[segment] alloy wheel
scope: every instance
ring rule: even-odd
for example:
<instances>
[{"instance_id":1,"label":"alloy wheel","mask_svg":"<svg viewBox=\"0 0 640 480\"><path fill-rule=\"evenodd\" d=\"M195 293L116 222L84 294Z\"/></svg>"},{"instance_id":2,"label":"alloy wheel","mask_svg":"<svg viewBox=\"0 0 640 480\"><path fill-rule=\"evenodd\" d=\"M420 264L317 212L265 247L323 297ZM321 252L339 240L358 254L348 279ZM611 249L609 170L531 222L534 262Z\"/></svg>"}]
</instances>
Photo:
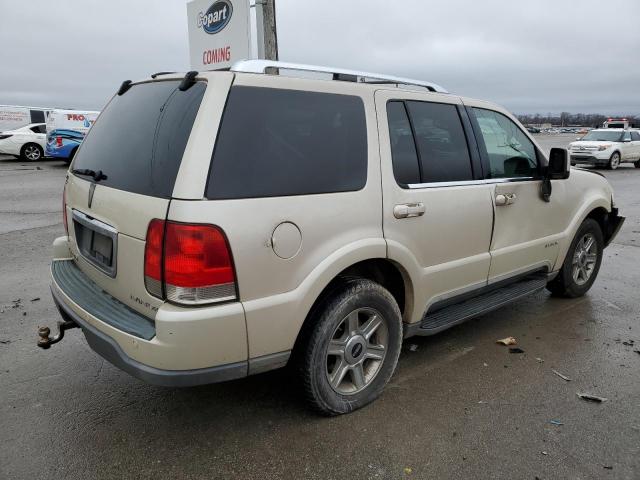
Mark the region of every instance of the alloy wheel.
<instances>
[{"instance_id":1,"label":"alloy wheel","mask_svg":"<svg viewBox=\"0 0 640 480\"><path fill-rule=\"evenodd\" d=\"M41 153L40 155L40 151L36 146L30 145L25 148L25 157L30 160L35 161L40 159Z\"/></svg>"},{"instance_id":2,"label":"alloy wheel","mask_svg":"<svg viewBox=\"0 0 640 480\"><path fill-rule=\"evenodd\" d=\"M347 315L337 326L327 349L326 360L326 375L329 383L334 391L343 395L352 395L361 391L371 384L381 369L388 349L389 333L386 321L379 312L370 308L359 308Z\"/></svg>"},{"instance_id":3,"label":"alloy wheel","mask_svg":"<svg viewBox=\"0 0 640 480\"><path fill-rule=\"evenodd\" d=\"M574 253L572 263L572 276L575 283L581 286L587 283L591 277L595 269L598 256L598 248L597 243L593 234L587 232L580 240L577 244Z\"/></svg>"},{"instance_id":4,"label":"alloy wheel","mask_svg":"<svg viewBox=\"0 0 640 480\"><path fill-rule=\"evenodd\" d=\"M618 168L620 164L620 156L618 153L614 153L611 158L610 163L610 168L614 170Z\"/></svg>"}]
</instances>

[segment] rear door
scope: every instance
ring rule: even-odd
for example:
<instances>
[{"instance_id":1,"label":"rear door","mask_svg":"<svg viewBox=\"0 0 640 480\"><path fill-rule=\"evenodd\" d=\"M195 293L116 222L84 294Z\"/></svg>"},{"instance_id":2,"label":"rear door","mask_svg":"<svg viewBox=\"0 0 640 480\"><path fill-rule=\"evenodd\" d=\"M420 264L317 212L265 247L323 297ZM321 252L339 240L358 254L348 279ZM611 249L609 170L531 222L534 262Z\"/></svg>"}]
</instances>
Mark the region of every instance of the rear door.
<instances>
[{"instance_id":1,"label":"rear door","mask_svg":"<svg viewBox=\"0 0 640 480\"><path fill-rule=\"evenodd\" d=\"M383 211L384 234L388 245L388 256L407 269L413 283L415 305L412 316L404 321L417 322L428 308L435 303L481 287L486 284L490 263L489 250L493 220L492 199L492 187L482 183L477 149L466 115L458 98L448 95L410 93L399 90L376 92L376 100L382 161Z\"/></svg>"},{"instance_id":2,"label":"rear door","mask_svg":"<svg viewBox=\"0 0 640 480\"><path fill-rule=\"evenodd\" d=\"M635 147L632 141L631 132L627 130L623 134L621 138L621 145L620 143L622 161L631 161L635 156Z\"/></svg>"},{"instance_id":3,"label":"rear door","mask_svg":"<svg viewBox=\"0 0 640 480\"><path fill-rule=\"evenodd\" d=\"M640 132L636 131L632 131L630 132L633 149L633 156L631 160L635 162L640 160Z\"/></svg>"},{"instance_id":4,"label":"rear door","mask_svg":"<svg viewBox=\"0 0 640 480\"><path fill-rule=\"evenodd\" d=\"M566 229L567 220L564 215L565 185L562 181L554 181L550 202L544 201L540 193L544 157L530 138L505 112L499 112L481 104L477 107L467 108L475 131L485 172L485 180L492 190L492 201L495 214L495 221L491 245L491 266L489 274L489 284L538 269L551 269L555 262L559 249L559 235Z\"/></svg>"},{"instance_id":5,"label":"rear door","mask_svg":"<svg viewBox=\"0 0 640 480\"><path fill-rule=\"evenodd\" d=\"M135 84L126 92L113 98L88 134L72 164L65 188L65 209L73 256L79 268L103 289L130 307L151 318L162 301L148 294L144 282L144 262L145 240L148 224L154 218L165 219L177 174L187 142L206 88L206 82L198 82L186 91L179 91L179 79Z\"/></svg>"}]
</instances>

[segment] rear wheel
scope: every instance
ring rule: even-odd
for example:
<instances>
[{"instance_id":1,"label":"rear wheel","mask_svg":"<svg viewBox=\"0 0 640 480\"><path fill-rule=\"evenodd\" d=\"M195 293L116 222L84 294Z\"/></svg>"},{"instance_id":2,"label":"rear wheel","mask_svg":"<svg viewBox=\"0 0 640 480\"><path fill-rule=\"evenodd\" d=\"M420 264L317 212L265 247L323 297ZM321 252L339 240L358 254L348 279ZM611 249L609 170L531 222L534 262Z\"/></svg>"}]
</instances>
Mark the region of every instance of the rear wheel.
<instances>
[{"instance_id":1,"label":"rear wheel","mask_svg":"<svg viewBox=\"0 0 640 480\"><path fill-rule=\"evenodd\" d=\"M568 251L561 269L556 278L547 284L547 289L557 296L573 298L582 296L590 289L596 278L601 264L604 248L604 241L602 232L598 223L592 219L586 219L579 228Z\"/></svg>"},{"instance_id":2,"label":"rear wheel","mask_svg":"<svg viewBox=\"0 0 640 480\"><path fill-rule=\"evenodd\" d=\"M35 161L40 160L43 156L43 149L38 144L32 143L27 143L22 147L21 152L21 158L27 160L31 161Z\"/></svg>"},{"instance_id":3,"label":"rear wheel","mask_svg":"<svg viewBox=\"0 0 640 480\"><path fill-rule=\"evenodd\" d=\"M615 170L620 166L621 158L619 153L618 152L614 152L610 158L609 162L608 163L607 168L611 170Z\"/></svg>"},{"instance_id":4,"label":"rear wheel","mask_svg":"<svg viewBox=\"0 0 640 480\"><path fill-rule=\"evenodd\" d=\"M350 412L366 405L378 397L394 372L400 352L402 339L402 323L400 311L394 298L385 288L369 280L360 279L349 282L324 301L312 315L305 341L299 346L304 350L301 354L300 371L307 399L313 408L325 415L336 415Z\"/></svg>"}]
</instances>

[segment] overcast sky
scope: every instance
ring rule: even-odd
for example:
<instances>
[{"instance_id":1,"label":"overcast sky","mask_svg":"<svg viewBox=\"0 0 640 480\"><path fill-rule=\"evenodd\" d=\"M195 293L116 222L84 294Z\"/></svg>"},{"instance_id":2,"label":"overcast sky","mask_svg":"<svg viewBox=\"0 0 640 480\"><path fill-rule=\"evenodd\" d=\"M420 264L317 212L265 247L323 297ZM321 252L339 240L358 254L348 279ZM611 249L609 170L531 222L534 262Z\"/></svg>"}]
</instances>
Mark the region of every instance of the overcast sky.
<instances>
[{"instance_id":1,"label":"overcast sky","mask_svg":"<svg viewBox=\"0 0 640 480\"><path fill-rule=\"evenodd\" d=\"M385 0L276 0L280 60L337 66L432 80L454 93L495 101L518 113L541 113L567 111L575 113L640 114L640 1L564 0L445 0ZM0 0L0 103L100 109L124 79L137 79L159 70L189 70L186 11L186 0Z\"/></svg>"}]
</instances>

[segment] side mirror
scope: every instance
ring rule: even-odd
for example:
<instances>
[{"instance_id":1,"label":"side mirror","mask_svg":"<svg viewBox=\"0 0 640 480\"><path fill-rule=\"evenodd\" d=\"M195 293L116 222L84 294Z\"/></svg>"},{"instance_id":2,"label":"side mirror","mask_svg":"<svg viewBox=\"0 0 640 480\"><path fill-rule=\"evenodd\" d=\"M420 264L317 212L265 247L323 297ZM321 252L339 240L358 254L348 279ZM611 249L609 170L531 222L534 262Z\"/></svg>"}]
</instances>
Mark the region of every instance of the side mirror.
<instances>
[{"instance_id":1,"label":"side mirror","mask_svg":"<svg viewBox=\"0 0 640 480\"><path fill-rule=\"evenodd\" d=\"M552 148L550 152L546 177L550 180L560 180L569 178L570 174L570 168L567 150L562 148Z\"/></svg>"}]
</instances>

